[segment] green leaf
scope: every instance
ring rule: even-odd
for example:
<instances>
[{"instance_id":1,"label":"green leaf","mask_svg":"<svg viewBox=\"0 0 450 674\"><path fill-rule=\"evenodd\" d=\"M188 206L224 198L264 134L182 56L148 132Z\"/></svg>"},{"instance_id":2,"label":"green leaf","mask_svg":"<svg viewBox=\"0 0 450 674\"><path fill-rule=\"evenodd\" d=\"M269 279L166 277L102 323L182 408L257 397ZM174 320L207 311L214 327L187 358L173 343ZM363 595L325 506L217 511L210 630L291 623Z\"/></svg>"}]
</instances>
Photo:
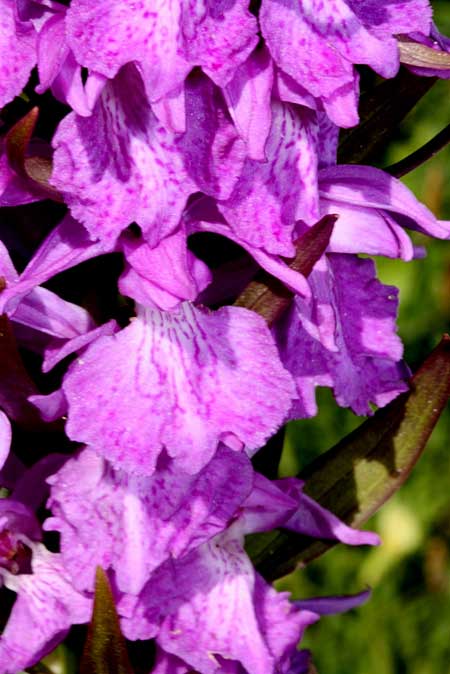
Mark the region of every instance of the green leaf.
<instances>
[{"instance_id":1,"label":"green leaf","mask_svg":"<svg viewBox=\"0 0 450 674\"><path fill-rule=\"evenodd\" d=\"M278 319L291 303L294 293L290 290L280 281L266 272L261 270L256 277L244 290L235 302L235 306L244 307L252 310L261 315L266 321L270 325ZM338 216L334 215L326 215L311 227L297 240L296 245L297 252L294 258L286 261L289 267L306 277L310 274L315 264L325 251L328 245L334 225Z\"/></svg>"},{"instance_id":2,"label":"green leaf","mask_svg":"<svg viewBox=\"0 0 450 674\"><path fill-rule=\"evenodd\" d=\"M52 670L47 667L44 663L41 662L29 667L24 670L29 674L53 674Z\"/></svg>"},{"instance_id":3,"label":"green leaf","mask_svg":"<svg viewBox=\"0 0 450 674\"><path fill-rule=\"evenodd\" d=\"M102 568L97 566L94 605L92 617L80 667L80 674L133 674L127 652L124 638L121 633L117 614L111 589L106 575Z\"/></svg>"},{"instance_id":4,"label":"green leaf","mask_svg":"<svg viewBox=\"0 0 450 674\"><path fill-rule=\"evenodd\" d=\"M338 156L338 163L368 163L382 150L395 131L397 126L429 90L437 80L432 77L418 77L403 67L395 78L383 82L360 97L359 108L360 122L358 126L341 132Z\"/></svg>"},{"instance_id":5,"label":"green leaf","mask_svg":"<svg viewBox=\"0 0 450 674\"><path fill-rule=\"evenodd\" d=\"M306 467L299 477L306 480L305 492L348 524L359 527L389 498L400 488L410 474L426 445L428 439L450 395L450 337L446 335L412 378L410 391L400 396L365 422L353 432ZM284 531L271 533L259 537L255 535L248 542L247 549L259 571L265 578L273 580L291 572L299 565L305 565L333 546L335 542L315 540Z\"/></svg>"}]
</instances>

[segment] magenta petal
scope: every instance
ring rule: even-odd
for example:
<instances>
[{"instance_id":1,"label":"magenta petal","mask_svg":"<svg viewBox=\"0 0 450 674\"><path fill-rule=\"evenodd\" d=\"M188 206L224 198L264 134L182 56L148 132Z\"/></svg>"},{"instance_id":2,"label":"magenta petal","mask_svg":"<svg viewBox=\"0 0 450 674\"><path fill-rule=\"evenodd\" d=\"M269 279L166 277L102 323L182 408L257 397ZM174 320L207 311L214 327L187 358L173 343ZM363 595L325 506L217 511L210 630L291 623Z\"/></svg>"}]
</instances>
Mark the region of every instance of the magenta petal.
<instances>
[{"instance_id":1,"label":"magenta petal","mask_svg":"<svg viewBox=\"0 0 450 674\"><path fill-rule=\"evenodd\" d=\"M120 329L114 319L98 327L94 328L83 333L75 336L67 340L61 345L60 341L50 344L45 350L45 356L42 368L43 372L49 372L58 363L63 359L72 353L80 351L92 342L104 335L110 335L115 333Z\"/></svg>"},{"instance_id":2,"label":"magenta petal","mask_svg":"<svg viewBox=\"0 0 450 674\"><path fill-rule=\"evenodd\" d=\"M61 562L60 555L49 553L42 545L35 545L33 549L32 574L9 575L5 580L6 586L18 594L7 624L0 638L0 671L6 674L19 671L34 664L51 651L64 637L72 625L87 622L90 617L92 601L74 590Z\"/></svg>"},{"instance_id":3,"label":"magenta petal","mask_svg":"<svg viewBox=\"0 0 450 674\"><path fill-rule=\"evenodd\" d=\"M146 0L137 7L115 0L100 3L89 0L73 0L67 16L68 40L79 63L110 78L114 77L122 66L130 62L136 62L144 80L147 94L152 102L157 101L179 87L193 66L202 66L211 79L221 86L231 80L236 69L247 57L258 42L256 18L248 13L248 0L217 0L213 3L206 3L201 0L174 0L169 3L162 0Z\"/></svg>"},{"instance_id":4,"label":"magenta petal","mask_svg":"<svg viewBox=\"0 0 450 674\"><path fill-rule=\"evenodd\" d=\"M400 362L402 355L402 344L396 333L397 289L383 285L376 279L373 262L348 255L327 255L319 262L309 277L313 298L309 305L298 297L291 311L275 329L283 363L296 379L299 400L295 402L291 413L293 417L312 416L316 411L314 392L316 386L332 386L338 403L342 406L349 406L358 414L371 414L370 401L381 406L406 389L407 372Z\"/></svg>"},{"instance_id":5,"label":"magenta petal","mask_svg":"<svg viewBox=\"0 0 450 674\"><path fill-rule=\"evenodd\" d=\"M363 63L371 66L384 77L391 77L395 75L399 65L398 51L395 39L389 34L380 39L364 26L345 0L337 0L332 3L324 3L319 0L309 2L290 0L280 3L276 0L263 0L260 12L260 21L262 32L273 58L281 69L309 91L313 96L329 100L347 87L354 88L354 71L353 64ZM333 107L328 112L336 123L341 124L341 115L333 115ZM356 116L356 108L352 108L351 116Z\"/></svg>"},{"instance_id":6,"label":"magenta petal","mask_svg":"<svg viewBox=\"0 0 450 674\"><path fill-rule=\"evenodd\" d=\"M12 436L10 423L7 416L4 412L0 410L0 470L2 469L8 457L10 449L11 438Z\"/></svg>"},{"instance_id":7,"label":"magenta petal","mask_svg":"<svg viewBox=\"0 0 450 674\"><path fill-rule=\"evenodd\" d=\"M239 237L254 247L263 249L270 254L293 256L295 251L293 244L293 233L296 220L303 220L311 224L318 220L317 151L317 127L314 114L305 109L295 110L286 104L272 103L272 126L265 148L268 161L262 163L247 159L240 177L233 192L228 200L218 202L218 208L226 220Z\"/></svg>"},{"instance_id":8,"label":"magenta petal","mask_svg":"<svg viewBox=\"0 0 450 674\"><path fill-rule=\"evenodd\" d=\"M73 215L85 225L92 237L112 245L122 230L132 222L137 221L152 240L153 245L176 226L188 194L196 190L184 171L182 160L166 130L157 121L144 94L141 78L133 66L126 66L103 90L90 117L79 117L73 112L61 122L53 139L55 150L52 182L64 195Z\"/></svg>"},{"instance_id":9,"label":"magenta petal","mask_svg":"<svg viewBox=\"0 0 450 674\"><path fill-rule=\"evenodd\" d=\"M47 395L33 395L28 397L28 400L38 409L43 420L47 422L55 421L67 415L67 401L62 389L57 389L57 390Z\"/></svg>"},{"instance_id":10,"label":"magenta petal","mask_svg":"<svg viewBox=\"0 0 450 674\"><path fill-rule=\"evenodd\" d=\"M200 189L213 196L228 197L239 175L245 155L244 145L227 116L226 109L218 91L203 77L192 77L186 88L186 132L180 136L170 134L155 116L145 95L141 79L135 67L130 65L123 68L114 79L105 86L90 117L82 118L72 113L61 122L53 140L55 150L52 182L63 194L73 214L85 225L92 237L113 245L121 231L135 220L140 225L145 238L151 246L155 246L176 228L188 196Z\"/></svg>"},{"instance_id":11,"label":"magenta petal","mask_svg":"<svg viewBox=\"0 0 450 674\"><path fill-rule=\"evenodd\" d=\"M293 391L291 378L281 365L268 329L262 318L247 310L229 307L212 312L185 303L174 313L142 308L137 318L130 325L115 336L101 338L89 346L82 358L72 365L64 380L63 387L69 403L67 431L70 438L93 446L116 466L132 472L153 473L158 454L164 446L181 468L194 474L211 459L220 440L230 432L240 445L245 444L251 450L261 446L283 421L290 407Z\"/></svg>"},{"instance_id":12,"label":"magenta petal","mask_svg":"<svg viewBox=\"0 0 450 674\"><path fill-rule=\"evenodd\" d=\"M392 219L400 225L419 231L430 236L445 239L450 238L450 223L437 220L428 208L418 201L411 191L397 179L379 169L367 166L355 165L340 165L323 169L319 174L319 188L321 200L328 202L331 206L325 206L325 211L328 207L334 213L339 214L339 207L342 202L345 210L354 206L358 209L376 209L376 211L387 211Z\"/></svg>"},{"instance_id":13,"label":"magenta petal","mask_svg":"<svg viewBox=\"0 0 450 674\"><path fill-rule=\"evenodd\" d=\"M250 463L245 454L234 452L222 446L212 460L201 472L194 476L182 472L165 456L152 477L131 476L121 471L115 471L97 454L86 448L77 458L69 460L60 471L48 480L52 486L49 505L54 515L45 523L45 528L60 531L61 551L65 566L74 578L77 588L92 589L97 565L114 570L118 588L123 592L139 593L155 569L167 559L180 557L219 533L224 529L251 488L253 475ZM95 537L96 545L91 544Z\"/></svg>"},{"instance_id":14,"label":"magenta petal","mask_svg":"<svg viewBox=\"0 0 450 674\"><path fill-rule=\"evenodd\" d=\"M354 529L345 524L330 511L322 507L315 501L302 492L302 483L293 477L278 481L279 487L291 496L297 494L298 502L297 510L283 525L283 527L314 538L333 539L351 545L380 545L379 536L373 532Z\"/></svg>"},{"instance_id":15,"label":"magenta petal","mask_svg":"<svg viewBox=\"0 0 450 674\"><path fill-rule=\"evenodd\" d=\"M56 338L65 339L70 339L86 332L94 327L94 323L88 312L79 306L62 299L54 293L45 288L37 287L27 294L15 311L10 314L13 321Z\"/></svg>"},{"instance_id":16,"label":"magenta petal","mask_svg":"<svg viewBox=\"0 0 450 674\"><path fill-rule=\"evenodd\" d=\"M0 0L0 109L8 103L16 96L20 94L27 82L31 71L36 61L35 42L35 32L32 26L15 20L15 4L13 0Z\"/></svg>"},{"instance_id":17,"label":"magenta petal","mask_svg":"<svg viewBox=\"0 0 450 674\"><path fill-rule=\"evenodd\" d=\"M227 86L224 91L229 110L237 129L246 143L249 158L255 160L265 160L265 147L268 135L270 131L272 117L270 104L273 80L273 67L271 58L267 50L264 48L259 51L255 51L237 71L234 78Z\"/></svg>"},{"instance_id":18,"label":"magenta petal","mask_svg":"<svg viewBox=\"0 0 450 674\"><path fill-rule=\"evenodd\" d=\"M308 611L299 611L289 604L286 594L278 594L256 575L249 559L243 550L241 537L232 528L174 563L166 563L157 570L141 594L132 614L122 622L125 634L133 639L133 628L156 632L157 643L163 650L189 664L191 669L207 674L218 672L233 674L243 671L253 674L264 674L275 671L285 671L278 668L292 653L305 627L319 617ZM166 603L161 605L160 596L166 596Z\"/></svg>"},{"instance_id":19,"label":"magenta petal","mask_svg":"<svg viewBox=\"0 0 450 674\"><path fill-rule=\"evenodd\" d=\"M371 593L370 589L354 595L349 595L330 597L319 597L303 600L298 600L294 602L299 608L309 610L322 615L334 614L346 611L359 606L369 600Z\"/></svg>"},{"instance_id":20,"label":"magenta petal","mask_svg":"<svg viewBox=\"0 0 450 674\"><path fill-rule=\"evenodd\" d=\"M328 250L334 253L348 253L376 255L381 255L392 258L399 258L408 261L415 257L415 251L411 239L404 229L396 222L394 217L387 211L322 199L321 204L321 215L330 214L338 214L338 218L333 229Z\"/></svg>"},{"instance_id":21,"label":"magenta petal","mask_svg":"<svg viewBox=\"0 0 450 674\"><path fill-rule=\"evenodd\" d=\"M139 303L166 310L174 309L182 300L195 300L199 293L211 282L211 274L205 264L199 260L188 250L186 235L181 229L174 234L163 239L159 245L153 248L141 240L123 237L121 243L126 260L125 271L119 279L119 288L122 294L130 296Z\"/></svg>"},{"instance_id":22,"label":"magenta petal","mask_svg":"<svg viewBox=\"0 0 450 674\"><path fill-rule=\"evenodd\" d=\"M55 275L84 261L110 251L111 249L105 248L102 243L95 243L89 237L84 227L67 215L61 222L48 236L41 245L17 281L11 284L0 294L0 311L13 311L24 296L37 286L51 278Z\"/></svg>"}]
</instances>

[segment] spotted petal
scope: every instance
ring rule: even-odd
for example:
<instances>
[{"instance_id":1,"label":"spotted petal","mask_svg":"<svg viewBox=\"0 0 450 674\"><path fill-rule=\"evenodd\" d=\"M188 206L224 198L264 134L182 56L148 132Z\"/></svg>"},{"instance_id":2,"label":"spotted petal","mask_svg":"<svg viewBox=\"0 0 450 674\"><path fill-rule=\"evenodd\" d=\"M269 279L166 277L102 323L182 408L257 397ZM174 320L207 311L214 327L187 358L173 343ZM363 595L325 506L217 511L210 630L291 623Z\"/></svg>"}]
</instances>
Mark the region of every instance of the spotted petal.
<instances>
[{"instance_id":1,"label":"spotted petal","mask_svg":"<svg viewBox=\"0 0 450 674\"><path fill-rule=\"evenodd\" d=\"M84 355L71 367L62 385L69 404L67 431L70 438L91 445L115 465L126 470L150 474L154 471L157 457L164 446L182 469L195 474L213 457L220 439L238 450L245 444L250 451L258 448L282 423L290 405L293 389L291 378L281 365L276 349L264 321L254 313L233 307L225 307L214 313L184 303L174 312L162 312L155 309L141 308L137 318L126 328L115 336L103 337L89 347Z\"/></svg>"},{"instance_id":2,"label":"spotted petal","mask_svg":"<svg viewBox=\"0 0 450 674\"><path fill-rule=\"evenodd\" d=\"M233 188L244 161L245 147L227 115L225 104L211 82L200 76L192 76L186 90L186 132L180 136L167 131L153 113L146 97L140 76L133 64L123 68L111 83L106 85L90 117L83 118L72 113L62 121L53 139L55 150L52 182L64 195L73 215L85 225L93 239L100 239L106 243L114 243L121 231L135 220L139 224L148 243L153 247L176 229L188 196L199 190L226 199Z\"/></svg>"},{"instance_id":3,"label":"spotted petal","mask_svg":"<svg viewBox=\"0 0 450 674\"><path fill-rule=\"evenodd\" d=\"M309 277L314 301L308 304L298 297L289 313L275 331L283 362L296 379L299 400L295 402L291 413L293 417L313 416L317 411L313 391L317 385L332 387L338 403L342 406L349 406L358 414L371 414L370 402L382 406L407 387L405 381L407 372L400 362L402 355L402 344L396 333L395 322L397 303L397 289L380 284L375 276L373 263L369 260L362 260L350 255L333 254L322 258Z\"/></svg>"},{"instance_id":4,"label":"spotted petal","mask_svg":"<svg viewBox=\"0 0 450 674\"><path fill-rule=\"evenodd\" d=\"M62 559L80 590L92 588L97 565L114 570L118 588L123 592L138 594L156 568L168 558L178 558L219 533L224 529L251 488L253 475L250 463L245 454L234 452L222 446L208 465L195 476L181 472L167 456L161 457L153 477L130 476L122 471L112 469L105 460L91 450L85 448L77 458L69 460L60 471L49 479L52 486L49 504L53 515L45 524L45 528L60 531Z\"/></svg>"},{"instance_id":5,"label":"spotted petal","mask_svg":"<svg viewBox=\"0 0 450 674\"><path fill-rule=\"evenodd\" d=\"M32 69L36 61L35 32L31 25L15 21L14 0L0 0L0 109L10 102L15 96L19 95L26 84Z\"/></svg>"},{"instance_id":6,"label":"spotted petal","mask_svg":"<svg viewBox=\"0 0 450 674\"><path fill-rule=\"evenodd\" d=\"M137 5L114 0L110 1L74 0L68 12L67 21L68 41L79 63L110 78L114 77L122 66L130 62L136 62L143 78L149 100L155 102L179 87L193 66L202 66L205 72L217 83L222 86L232 78L235 70L248 56L258 41L256 19L248 12L248 0L168 0L145 0Z\"/></svg>"}]
</instances>

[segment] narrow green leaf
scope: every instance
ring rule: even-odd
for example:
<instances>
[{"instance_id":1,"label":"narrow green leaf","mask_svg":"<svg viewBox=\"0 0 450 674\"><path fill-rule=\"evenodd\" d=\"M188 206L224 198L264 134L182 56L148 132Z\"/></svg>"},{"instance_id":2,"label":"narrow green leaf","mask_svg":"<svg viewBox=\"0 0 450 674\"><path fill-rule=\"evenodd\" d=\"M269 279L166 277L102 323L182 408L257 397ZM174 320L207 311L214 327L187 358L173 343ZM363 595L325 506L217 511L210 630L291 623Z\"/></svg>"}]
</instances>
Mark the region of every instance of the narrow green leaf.
<instances>
[{"instance_id":1,"label":"narrow green leaf","mask_svg":"<svg viewBox=\"0 0 450 674\"><path fill-rule=\"evenodd\" d=\"M395 78L384 81L373 89L361 96L359 106L360 124L356 127L341 132L338 154L338 163L367 163L371 160L381 151L395 131L397 126L429 90L437 80L432 77L418 77L406 69L402 68Z\"/></svg>"},{"instance_id":2,"label":"narrow green leaf","mask_svg":"<svg viewBox=\"0 0 450 674\"><path fill-rule=\"evenodd\" d=\"M80 674L133 674L127 652L124 638L121 633L117 614L111 589L106 574L101 568L97 566L94 605L92 617L80 667Z\"/></svg>"},{"instance_id":3,"label":"narrow green leaf","mask_svg":"<svg viewBox=\"0 0 450 674\"><path fill-rule=\"evenodd\" d=\"M261 270L256 277L244 290L235 302L235 306L244 307L252 310L261 315L270 325L278 319L291 303L294 293L290 290L280 281L266 272ZM302 235L296 243L297 252L294 258L286 261L289 267L305 276L310 274L315 264L325 251L328 245L334 225L338 216L334 215L326 215Z\"/></svg>"},{"instance_id":4,"label":"narrow green leaf","mask_svg":"<svg viewBox=\"0 0 450 674\"><path fill-rule=\"evenodd\" d=\"M299 477L306 480L305 492L350 525L360 526L391 496L395 493L406 480L425 447L428 439L450 395L450 337L446 335L411 380L411 390L397 398L366 421L357 429L306 467ZM290 572L299 565L304 565L320 555L336 543L329 541L319 541L282 531L268 534L259 538L255 535L247 547L260 573L268 579L273 580Z\"/></svg>"},{"instance_id":5,"label":"narrow green leaf","mask_svg":"<svg viewBox=\"0 0 450 674\"><path fill-rule=\"evenodd\" d=\"M398 178L406 174L422 165L438 153L450 143L450 124L449 124L429 141L417 150L400 161L384 169L388 173Z\"/></svg>"}]
</instances>

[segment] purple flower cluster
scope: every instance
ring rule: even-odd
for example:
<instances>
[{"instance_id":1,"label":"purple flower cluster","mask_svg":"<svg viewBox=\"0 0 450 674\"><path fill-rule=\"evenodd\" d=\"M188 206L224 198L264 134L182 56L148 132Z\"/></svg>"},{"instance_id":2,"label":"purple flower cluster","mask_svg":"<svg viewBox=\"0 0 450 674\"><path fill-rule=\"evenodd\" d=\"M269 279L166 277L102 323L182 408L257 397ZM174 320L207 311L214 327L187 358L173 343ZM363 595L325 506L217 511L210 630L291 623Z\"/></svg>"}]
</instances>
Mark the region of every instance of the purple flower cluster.
<instances>
[{"instance_id":1,"label":"purple flower cluster","mask_svg":"<svg viewBox=\"0 0 450 674\"><path fill-rule=\"evenodd\" d=\"M315 387L331 386L338 403L364 415L406 390L408 373L396 329L397 291L378 282L373 263L357 254L381 255L409 260L418 255L404 227L435 237L450 238L450 224L439 221L397 180L373 167L336 164L338 128L357 124L358 82L356 64L367 64L383 77L394 77L399 67L398 34L430 44L437 38L428 0L263 0L250 8L248 0L72 0L68 7L53 0L0 0L0 107L19 95L37 65L39 94L48 90L70 109L52 136L51 148L36 140L35 155L52 158L52 173L45 186L12 165L4 139L0 141L0 207L39 202L52 194L69 210L17 274L5 244L0 246L1 310L11 318L19 344L41 356L43 373L65 361L60 387L49 395L0 383L0 483L10 494L0 501L0 583L18 594L0 640L0 674L14 674L38 661L64 638L72 624L86 623L91 616L96 566L108 571L123 632L129 640L156 639L156 674L300 674L308 669L307 656L295 650L305 628L325 612L349 608L367 597L291 603L259 577L244 549L244 535L280 527L353 545L378 543L375 534L352 530L305 495L297 478L271 481L254 471L250 459L286 421L316 414ZM117 289L136 304L127 326L112 320L98 326L86 309L64 299L41 285L85 260L118 253L124 262ZM71 455L51 453L28 468L10 451L11 421L19 425L27 399L47 423L64 419L66 436L78 445ZM278 279L295 294L289 309L270 327L259 314L231 304L260 267ZM307 278L288 264L302 235L327 214L338 215L327 249ZM196 252L191 240L213 234L232 241L247 255L217 267ZM43 541L47 531L59 533L59 551L50 551Z\"/></svg>"}]
</instances>

